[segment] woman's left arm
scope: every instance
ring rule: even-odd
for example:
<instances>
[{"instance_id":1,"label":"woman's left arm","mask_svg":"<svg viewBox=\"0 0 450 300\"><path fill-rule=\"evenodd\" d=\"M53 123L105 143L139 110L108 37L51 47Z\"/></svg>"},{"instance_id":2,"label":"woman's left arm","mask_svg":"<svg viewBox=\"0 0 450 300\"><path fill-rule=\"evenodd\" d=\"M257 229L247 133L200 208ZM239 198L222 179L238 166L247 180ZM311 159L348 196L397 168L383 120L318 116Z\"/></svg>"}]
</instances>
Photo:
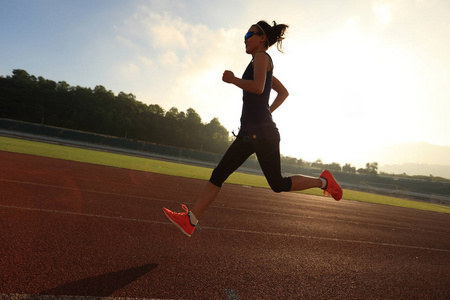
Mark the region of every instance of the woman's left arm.
<instances>
[{"instance_id":1,"label":"woman's left arm","mask_svg":"<svg viewBox=\"0 0 450 300\"><path fill-rule=\"evenodd\" d=\"M277 92L277 95L270 107L270 112L273 113L285 100L289 95L288 91L287 90L281 82L274 76L273 75L272 84L272 89Z\"/></svg>"}]
</instances>

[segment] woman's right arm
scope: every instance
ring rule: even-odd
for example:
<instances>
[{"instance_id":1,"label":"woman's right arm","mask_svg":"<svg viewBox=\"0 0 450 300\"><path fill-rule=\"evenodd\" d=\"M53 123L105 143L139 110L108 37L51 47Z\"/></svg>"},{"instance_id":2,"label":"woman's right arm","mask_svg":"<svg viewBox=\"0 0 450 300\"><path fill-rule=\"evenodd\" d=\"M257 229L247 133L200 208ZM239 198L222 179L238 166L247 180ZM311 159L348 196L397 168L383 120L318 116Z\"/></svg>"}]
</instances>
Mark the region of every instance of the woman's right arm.
<instances>
[{"instance_id":1,"label":"woman's right arm","mask_svg":"<svg viewBox=\"0 0 450 300\"><path fill-rule=\"evenodd\" d=\"M253 61L254 71L254 80L247 80L239 78L234 76L233 72L226 70L223 74L222 81L233 84L242 89L248 92L259 94L263 93L265 85L266 79L266 75L267 71L270 61L267 55L258 53L255 57Z\"/></svg>"}]
</instances>

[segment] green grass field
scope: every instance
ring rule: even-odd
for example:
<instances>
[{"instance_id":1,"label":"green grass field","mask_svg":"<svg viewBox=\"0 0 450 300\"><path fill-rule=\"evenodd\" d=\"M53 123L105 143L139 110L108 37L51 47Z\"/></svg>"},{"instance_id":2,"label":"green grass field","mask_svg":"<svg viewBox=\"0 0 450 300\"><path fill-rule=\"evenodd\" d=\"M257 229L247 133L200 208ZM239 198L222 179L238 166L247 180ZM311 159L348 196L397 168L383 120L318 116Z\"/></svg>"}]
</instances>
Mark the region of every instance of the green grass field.
<instances>
[{"instance_id":1,"label":"green grass field","mask_svg":"<svg viewBox=\"0 0 450 300\"><path fill-rule=\"evenodd\" d=\"M205 180L209 179L211 172L211 168L200 167L157 160L123 155L51 144L4 137L0 137L0 151L4 151L34 155L101 165L144 171ZM445 213L450 213L450 207L437 205L421 202L349 190L344 190L344 199L387 205ZM252 175L239 173L234 173L228 178L227 183L258 187L269 188L268 184L263 176ZM322 191L318 189L312 189L301 192L313 195L321 195Z\"/></svg>"}]
</instances>

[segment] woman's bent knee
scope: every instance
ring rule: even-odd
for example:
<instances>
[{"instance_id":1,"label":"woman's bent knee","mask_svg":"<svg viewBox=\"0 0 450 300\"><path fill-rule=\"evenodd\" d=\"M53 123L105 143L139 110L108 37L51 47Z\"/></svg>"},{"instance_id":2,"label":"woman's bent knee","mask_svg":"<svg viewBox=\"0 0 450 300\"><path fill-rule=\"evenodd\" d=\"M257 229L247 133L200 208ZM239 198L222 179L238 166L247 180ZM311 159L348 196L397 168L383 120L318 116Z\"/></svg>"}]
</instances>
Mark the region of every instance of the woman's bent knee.
<instances>
[{"instance_id":1,"label":"woman's bent knee","mask_svg":"<svg viewBox=\"0 0 450 300\"><path fill-rule=\"evenodd\" d=\"M285 177L273 182L269 182L269 184L272 190L276 193L287 192L291 190L292 185L292 181L289 177Z\"/></svg>"},{"instance_id":2,"label":"woman's bent knee","mask_svg":"<svg viewBox=\"0 0 450 300\"><path fill-rule=\"evenodd\" d=\"M227 178L228 177L224 171L222 171L216 167L213 171L209 181L215 185L219 187L222 187L223 183Z\"/></svg>"}]
</instances>

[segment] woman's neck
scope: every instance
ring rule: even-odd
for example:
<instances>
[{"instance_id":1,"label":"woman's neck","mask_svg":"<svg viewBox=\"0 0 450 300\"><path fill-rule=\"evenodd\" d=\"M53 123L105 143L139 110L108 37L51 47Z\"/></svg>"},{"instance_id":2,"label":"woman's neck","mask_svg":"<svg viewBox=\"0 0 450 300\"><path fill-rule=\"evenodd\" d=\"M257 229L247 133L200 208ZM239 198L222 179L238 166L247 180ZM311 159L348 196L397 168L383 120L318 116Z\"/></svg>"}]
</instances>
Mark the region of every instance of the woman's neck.
<instances>
[{"instance_id":1,"label":"woman's neck","mask_svg":"<svg viewBox=\"0 0 450 300\"><path fill-rule=\"evenodd\" d=\"M256 55L257 54L261 52L266 52L266 51L264 48L263 50L257 51L253 53L252 54L252 58L253 60Z\"/></svg>"},{"instance_id":2,"label":"woman's neck","mask_svg":"<svg viewBox=\"0 0 450 300\"><path fill-rule=\"evenodd\" d=\"M254 50L251 54L253 58L254 58L257 53L262 52L266 52L267 50L264 45L262 45L260 46Z\"/></svg>"}]
</instances>

